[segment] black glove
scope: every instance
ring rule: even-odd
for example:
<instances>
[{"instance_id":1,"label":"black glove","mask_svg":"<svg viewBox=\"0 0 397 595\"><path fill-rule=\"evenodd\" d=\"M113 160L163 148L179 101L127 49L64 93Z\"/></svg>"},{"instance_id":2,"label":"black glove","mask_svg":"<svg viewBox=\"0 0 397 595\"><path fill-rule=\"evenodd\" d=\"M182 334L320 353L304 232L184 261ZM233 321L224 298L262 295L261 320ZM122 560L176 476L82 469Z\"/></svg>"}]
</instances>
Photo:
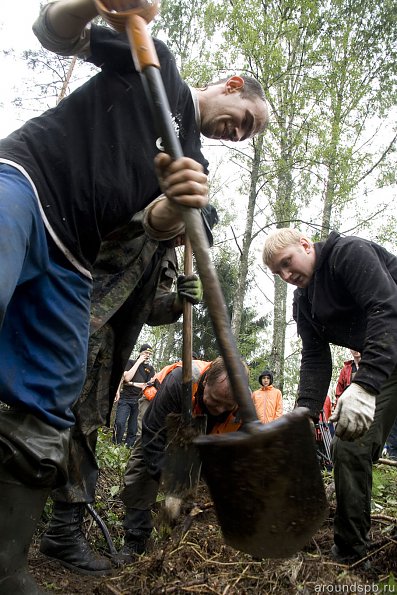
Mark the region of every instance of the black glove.
<instances>
[{"instance_id":1,"label":"black glove","mask_svg":"<svg viewBox=\"0 0 397 595\"><path fill-rule=\"evenodd\" d=\"M185 297L191 304L195 305L202 301L203 295L203 291L201 281L197 275L193 274L188 276L180 275L177 280L177 292L178 296L181 300Z\"/></svg>"}]
</instances>

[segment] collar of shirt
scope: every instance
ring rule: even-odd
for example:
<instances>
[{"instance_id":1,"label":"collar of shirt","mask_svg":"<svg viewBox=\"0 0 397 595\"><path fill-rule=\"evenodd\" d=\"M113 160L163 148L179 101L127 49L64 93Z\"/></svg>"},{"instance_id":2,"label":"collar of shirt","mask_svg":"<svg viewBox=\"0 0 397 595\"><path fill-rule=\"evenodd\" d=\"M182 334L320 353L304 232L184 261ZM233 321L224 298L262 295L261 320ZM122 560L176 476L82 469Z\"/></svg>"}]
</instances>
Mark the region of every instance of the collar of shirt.
<instances>
[{"instance_id":1,"label":"collar of shirt","mask_svg":"<svg viewBox=\"0 0 397 595\"><path fill-rule=\"evenodd\" d=\"M199 130L201 130L201 117L199 104L197 91L192 87L188 86L191 92L193 102L195 110L196 122L197 125Z\"/></svg>"}]
</instances>

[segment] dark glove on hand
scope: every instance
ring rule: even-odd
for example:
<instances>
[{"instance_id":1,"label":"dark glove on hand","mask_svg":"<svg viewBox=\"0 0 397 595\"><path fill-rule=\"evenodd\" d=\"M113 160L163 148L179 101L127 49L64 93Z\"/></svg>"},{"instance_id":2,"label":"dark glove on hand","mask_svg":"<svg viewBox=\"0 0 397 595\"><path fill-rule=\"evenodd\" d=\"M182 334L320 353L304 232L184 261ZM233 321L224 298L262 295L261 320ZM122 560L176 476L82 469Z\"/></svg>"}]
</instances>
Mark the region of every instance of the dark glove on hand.
<instances>
[{"instance_id":1,"label":"dark glove on hand","mask_svg":"<svg viewBox=\"0 0 397 595\"><path fill-rule=\"evenodd\" d=\"M188 276L180 275L177 280L177 294L180 299L186 298L189 302L195 305L202 301L203 297L203 291L201 281L197 275L193 274Z\"/></svg>"}]
</instances>

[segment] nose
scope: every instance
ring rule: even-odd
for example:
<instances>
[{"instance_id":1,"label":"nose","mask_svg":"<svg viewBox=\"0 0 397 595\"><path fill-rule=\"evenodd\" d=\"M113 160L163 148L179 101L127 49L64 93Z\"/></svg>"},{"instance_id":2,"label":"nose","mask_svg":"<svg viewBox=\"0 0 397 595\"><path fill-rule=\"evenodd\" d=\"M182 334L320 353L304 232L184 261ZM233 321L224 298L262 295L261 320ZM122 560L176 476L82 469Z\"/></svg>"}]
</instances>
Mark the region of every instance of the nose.
<instances>
[{"instance_id":1,"label":"nose","mask_svg":"<svg viewBox=\"0 0 397 595\"><path fill-rule=\"evenodd\" d=\"M280 276L283 281L288 282L290 277L291 277L291 272L283 269L283 270L280 271Z\"/></svg>"},{"instance_id":2,"label":"nose","mask_svg":"<svg viewBox=\"0 0 397 595\"><path fill-rule=\"evenodd\" d=\"M222 405L217 405L212 407L212 413L214 416L218 416L224 413L225 409Z\"/></svg>"},{"instance_id":3,"label":"nose","mask_svg":"<svg viewBox=\"0 0 397 595\"><path fill-rule=\"evenodd\" d=\"M238 142L242 139L244 135L244 131L239 127L235 127L233 131L233 140L234 142Z\"/></svg>"}]
</instances>

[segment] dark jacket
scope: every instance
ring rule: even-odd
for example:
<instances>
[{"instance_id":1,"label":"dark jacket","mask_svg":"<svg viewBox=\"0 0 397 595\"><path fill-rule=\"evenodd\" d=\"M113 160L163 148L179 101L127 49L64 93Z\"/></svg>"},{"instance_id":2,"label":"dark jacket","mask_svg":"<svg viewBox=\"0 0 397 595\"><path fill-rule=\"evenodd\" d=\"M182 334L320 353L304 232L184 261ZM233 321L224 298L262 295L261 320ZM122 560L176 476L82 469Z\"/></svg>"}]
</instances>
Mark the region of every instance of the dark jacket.
<instances>
[{"instance_id":1,"label":"dark jacket","mask_svg":"<svg viewBox=\"0 0 397 595\"><path fill-rule=\"evenodd\" d=\"M332 231L327 240L315 244L316 262L314 275L308 287L294 291L294 316L302 343L302 355L298 405L308 407L317 417L328 391L332 370L330 343L361 351L361 362L354 381L376 395L397 364L397 258L375 243L356 237L343 237Z\"/></svg>"},{"instance_id":2,"label":"dark jacket","mask_svg":"<svg viewBox=\"0 0 397 595\"><path fill-rule=\"evenodd\" d=\"M86 379L82 393L73 410L78 424L85 433L89 433L107 421L118 386L129 357L144 324L155 326L175 322L183 311L174 307L176 294L170 290L177 277L177 260L175 248L169 247L167 242L159 242L148 237L143 230L142 224L143 212L135 215L130 224L113 235L113 239L102 243L100 254L94 266L94 285L91 309L91 334L89 343Z\"/></svg>"},{"instance_id":3,"label":"dark jacket","mask_svg":"<svg viewBox=\"0 0 397 595\"><path fill-rule=\"evenodd\" d=\"M155 396L151 401L142 420L142 441L143 455L148 471L152 477L159 479L164 463L166 446L168 438L167 433L167 417L171 414L181 415L184 409L183 400L186 396L183 387L183 380L182 363L178 362L173 366L169 366L170 369L162 381ZM206 434L221 434L236 431L240 428L241 424L237 411L229 411L216 416L209 413L205 406L203 398L204 388L204 383L210 363L197 360L193 360L193 369L192 411L193 415L206 415Z\"/></svg>"}]
</instances>

